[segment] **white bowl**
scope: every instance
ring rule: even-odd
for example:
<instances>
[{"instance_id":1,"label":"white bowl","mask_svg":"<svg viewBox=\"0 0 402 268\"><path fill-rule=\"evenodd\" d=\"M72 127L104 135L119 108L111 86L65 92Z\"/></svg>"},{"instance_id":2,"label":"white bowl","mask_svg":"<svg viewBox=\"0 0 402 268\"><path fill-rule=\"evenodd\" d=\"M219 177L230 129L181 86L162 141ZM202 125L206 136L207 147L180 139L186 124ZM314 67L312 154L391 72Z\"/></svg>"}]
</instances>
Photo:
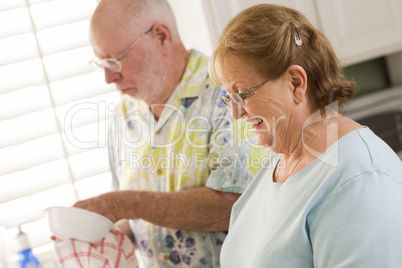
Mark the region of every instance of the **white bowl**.
<instances>
[{"instance_id":1,"label":"white bowl","mask_svg":"<svg viewBox=\"0 0 402 268\"><path fill-rule=\"evenodd\" d=\"M82 209L73 207L48 207L44 212L48 220L49 228L53 235L62 240L65 239L75 239L95 244L101 241L104 236L110 231L114 223L107 218L99 214Z\"/></svg>"}]
</instances>

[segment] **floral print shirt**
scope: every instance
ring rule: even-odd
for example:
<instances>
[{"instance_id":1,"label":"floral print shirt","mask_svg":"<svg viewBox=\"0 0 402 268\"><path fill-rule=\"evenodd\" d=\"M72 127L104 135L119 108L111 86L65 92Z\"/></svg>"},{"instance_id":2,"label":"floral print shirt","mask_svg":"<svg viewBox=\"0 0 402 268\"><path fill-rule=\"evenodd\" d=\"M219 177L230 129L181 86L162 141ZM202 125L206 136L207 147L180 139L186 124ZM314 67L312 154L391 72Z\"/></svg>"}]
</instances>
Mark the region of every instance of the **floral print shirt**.
<instances>
[{"instance_id":1,"label":"floral print shirt","mask_svg":"<svg viewBox=\"0 0 402 268\"><path fill-rule=\"evenodd\" d=\"M193 49L181 81L165 105L159 120L155 119L146 103L125 97L118 106L116 119L111 121L110 156L113 172L119 180L120 188L144 191L172 192L192 188L206 186L218 191L242 193L268 157L266 149L254 145L255 141L242 120L233 121L230 109L223 104L220 98L226 92L223 88L214 84L208 74L208 58ZM161 227L141 219L130 220L130 225L136 239L144 265L148 267L220 267L219 259L221 247L227 232L192 232Z\"/></svg>"}]
</instances>

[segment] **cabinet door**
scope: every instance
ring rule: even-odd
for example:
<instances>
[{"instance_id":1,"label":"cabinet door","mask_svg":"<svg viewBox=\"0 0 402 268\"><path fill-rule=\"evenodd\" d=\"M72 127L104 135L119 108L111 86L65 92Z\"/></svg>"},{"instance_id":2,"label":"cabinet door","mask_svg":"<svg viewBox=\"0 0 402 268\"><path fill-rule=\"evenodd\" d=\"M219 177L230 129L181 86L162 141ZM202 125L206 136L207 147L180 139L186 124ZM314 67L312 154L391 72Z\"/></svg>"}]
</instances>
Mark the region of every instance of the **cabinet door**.
<instances>
[{"instance_id":1,"label":"cabinet door","mask_svg":"<svg viewBox=\"0 0 402 268\"><path fill-rule=\"evenodd\" d=\"M307 17L314 26L318 27L318 23L313 0L302 0L304 1L296 0L203 0L204 8L207 19L209 26L212 41L214 47L218 39L224 29L230 20L240 12L245 9L254 5L267 3L274 4L282 5L290 7L300 11Z\"/></svg>"},{"instance_id":2,"label":"cabinet door","mask_svg":"<svg viewBox=\"0 0 402 268\"><path fill-rule=\"evenodd\" d=\"M347 65L392 53L402 49L402 1L398 0L325 0L316 0L316 4L318 9L318 15L321 22L322 29L333 45L338 56L343 64Z\"/></svg>"}]
</instances>

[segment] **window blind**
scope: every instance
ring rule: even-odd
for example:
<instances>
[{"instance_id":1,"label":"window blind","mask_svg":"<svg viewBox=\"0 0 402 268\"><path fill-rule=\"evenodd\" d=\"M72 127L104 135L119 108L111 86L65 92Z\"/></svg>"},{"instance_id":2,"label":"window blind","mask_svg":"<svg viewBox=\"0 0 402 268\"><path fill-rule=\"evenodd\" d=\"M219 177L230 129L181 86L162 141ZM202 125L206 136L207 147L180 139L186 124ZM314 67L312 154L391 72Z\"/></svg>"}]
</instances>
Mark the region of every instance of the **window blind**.
<instances>
[{"instance_id":1,"label":"window blind","mask_svg":"<svg viewBox=\"0 0 402 268\"><path fill-rule=\"evenodd\" d=\"M0 105L0 238L3 243L7 243L5 257L10 256L13 262L13 238L19 225L27 234L36 254L46 263L53 246L43 211L48 206L70 206L79 199L86 198L110 190L112 179L109 169L106 144L106 119L111 115L119 97L113 86L105 84L102 72L95 72L88 62L94 56L88 40L89 19L97 4L97 0L0 0Z\"/></svg>"}]
</instances>

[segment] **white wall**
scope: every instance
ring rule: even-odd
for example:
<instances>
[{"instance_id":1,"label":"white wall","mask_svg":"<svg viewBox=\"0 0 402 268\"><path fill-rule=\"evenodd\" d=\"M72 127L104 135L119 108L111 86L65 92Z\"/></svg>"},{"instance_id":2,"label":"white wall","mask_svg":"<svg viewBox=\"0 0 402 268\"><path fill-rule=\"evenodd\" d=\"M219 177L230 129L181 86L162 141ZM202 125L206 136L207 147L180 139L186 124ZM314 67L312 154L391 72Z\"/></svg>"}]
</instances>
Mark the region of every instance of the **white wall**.
<instances>
[{"instance_id":1,"label":"white wall","mask_svg":"<svg viewBox=\"0 0 402 268\"><path fill-rule=\"evenodd\" d=\"M194 48L208 55L212 55L213 49L212 44L206 19L204 9L202 4L202 0L168 0L175 14L178 26L178 29L181 36L183 42L187 49Z\"/></svg>"}]
</instances>

